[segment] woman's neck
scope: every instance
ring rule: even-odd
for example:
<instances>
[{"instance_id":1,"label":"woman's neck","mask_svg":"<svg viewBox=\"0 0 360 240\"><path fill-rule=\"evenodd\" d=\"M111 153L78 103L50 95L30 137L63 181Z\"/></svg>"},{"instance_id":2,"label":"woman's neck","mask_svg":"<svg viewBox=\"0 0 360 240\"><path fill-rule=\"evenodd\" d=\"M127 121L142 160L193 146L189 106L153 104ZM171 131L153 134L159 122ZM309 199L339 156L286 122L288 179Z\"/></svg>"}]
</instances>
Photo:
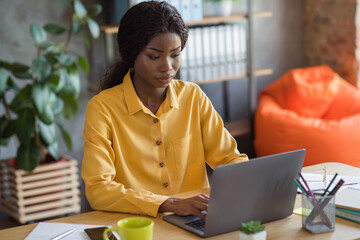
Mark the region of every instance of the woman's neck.
<instances>
[{"instance_id":1,"label":"woman's neck","mask_svg":"<svg viewBox=\"0 0 360 240\"><path fill-rule=\"evenodd\" d=\"M135 81L132 79L133 84L136 92L140 100L144 105L146 107L152 112L155 114L166 97L166 92L167 88L155 88L143 85L142 82Z\"/></svg>"}]
</instances>

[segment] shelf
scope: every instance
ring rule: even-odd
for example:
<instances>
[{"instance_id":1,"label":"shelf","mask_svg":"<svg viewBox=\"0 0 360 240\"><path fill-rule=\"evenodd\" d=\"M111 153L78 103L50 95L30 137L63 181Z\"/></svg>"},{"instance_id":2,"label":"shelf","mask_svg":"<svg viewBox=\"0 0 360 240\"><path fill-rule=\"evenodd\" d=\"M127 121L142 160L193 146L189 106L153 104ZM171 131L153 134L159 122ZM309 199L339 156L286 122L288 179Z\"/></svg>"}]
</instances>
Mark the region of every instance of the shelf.
<instances>
[{"instance_id":1,"label":"shelf","mask_svg":"<svg viewBox=\"0 0 360 240\"><path fill-rule=\"evenodd\" d=\"M248 16L247 14L243 13L244 14L240 14L232 15L228 17L206 17L202 20L198 21L187 22L185 23L189 26L193 26L200 25L224 23L237 21L242 19L246 19ZM118 25L104 25L100 27L100 30L107 34L113 34L117 33L118 29ZM263 18L272 17L272 12L258 12L253 14L254 19L255 18Z\"/></svg>"},{"instance_id":2,"label":"shelf","mask_svg":"<svg viewBox=\"0 0 360 240\"><path fill-rule=\"evenodd\" d=\"M218 82L222 82L227 81L244 78L248 76L248 74L243 74L239 75L227 76L211 79L207 79L199 81L193 81L196 83L200 85L201 84L211 83ZM254 71L254 76L261 76L270 75L273 73L272 69L259 69Z\"/></svg>"},{"instance_id":3,"label":"shelf","mask_svg":"<svg viewBox=\"0 0 360 240\"><path fill-rule=\"evenodd\" d=\"M245 135L250 133L251 131L250 121L249 119L245 119L243 120L232 121L226 122L224 123L225 127L230 133L233 137L236 137Z\"/></svg>"},{"instance_id":4,"label":"shelf","mask_svg":"<svg viewBox=\"0 0 360 240\"><path fill-rule=\"evenodd\" d=\"M211 24L225 23L237 21L239 20L248 18L248 15L244 13L243 14L239 14L233 15L226 17L220 17L214 16L210 17L206 17L201 20L198 21L186 22L186 25L191 26ZM254 13L253 16L255 18L263 18L272 17L272 12L256 12L258 13Z\"/></svg>"},{"instance_id":5,"label":"shelf","mask_svg":"<svg viewBox=\"0 0 360 240\"><path fill-rule=\"evenodd\" d=\"M208 79L199 81L195 81L193 82L200 85L202 84L220 82L230 81L232 80L244 78L248 76L248 74L243 74L239 75L236 75L223 77L211 79ZM259 76L271 75L273 73L272 69L259 69L254 71L254 75L258 77ZM88 89L91 92L96 92L98 88L98 86L89 86Z\"/></svg>"}]
</instances>

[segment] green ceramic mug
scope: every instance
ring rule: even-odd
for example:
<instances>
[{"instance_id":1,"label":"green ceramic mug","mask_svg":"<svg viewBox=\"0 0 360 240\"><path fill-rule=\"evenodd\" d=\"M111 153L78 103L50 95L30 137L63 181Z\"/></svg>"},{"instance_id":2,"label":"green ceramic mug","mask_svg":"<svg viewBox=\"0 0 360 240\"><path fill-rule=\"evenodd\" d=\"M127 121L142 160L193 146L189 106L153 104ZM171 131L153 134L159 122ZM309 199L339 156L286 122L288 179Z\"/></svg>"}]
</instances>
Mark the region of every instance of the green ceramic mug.
<instances>
[{"instance_id":1,"label":"green ceramic mug","mask_svg":"<svg viewBox=\"0 0 360 240\"><path fill-rule=\"evenodd\" d=\"M152 240L153 234L154 222L148 218L142 217L128 217L130 218L125 218L118 221L117 223L117 227L109 228L106 229L103 234L103 239L105 240L109 240L107 233L110 231L114 231L118 233L121 238L121 240Z\"/></svg>"}]
</instances>

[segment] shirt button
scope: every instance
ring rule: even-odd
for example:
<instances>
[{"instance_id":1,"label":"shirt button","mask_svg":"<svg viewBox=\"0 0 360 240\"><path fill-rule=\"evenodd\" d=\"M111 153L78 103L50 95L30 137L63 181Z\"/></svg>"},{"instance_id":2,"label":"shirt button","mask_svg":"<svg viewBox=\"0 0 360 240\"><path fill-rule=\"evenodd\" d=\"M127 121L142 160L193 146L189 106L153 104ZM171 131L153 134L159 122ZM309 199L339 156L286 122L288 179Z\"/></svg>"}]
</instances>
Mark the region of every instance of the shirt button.
<instances>
[{"instance_id":1,"label":"shirt button","mask_svg":"<svg viewBox=\"0 0 360 240\"><path fill-rule=\"evenodd\" d=\"M159 140L157 140L156 143L157 145L161 145L162 142Z\"/></svg>"},{"instance_id":2,"label":"shirt button","mask_svg":"<svg viewBox=\"0 0 360 240\"><path fill-rule=\"evenodd\" d=\"M168 183L166 181L163 185L165 188L168 187Z\"/></svg>"},{"instance_id":3,"label":"shirt button","mask_svg":"<svg viewBox=\"0 0 360 240\"><path fill-rule=\"evenodd\" d=\"M158 123L159 120L156 118L154 118L153 121L154 123Z\"/></svg>"},{"instance_id":4,"label":"shirt button","mask_svg":"<svg viewBox=\"0 0 360 240\"><path fill-rule=\"evenodd\" d=\"M162 161L160 164L160 167L164 167L165 165L164 161L163 163Z\"/></svg>"}]
</instances>

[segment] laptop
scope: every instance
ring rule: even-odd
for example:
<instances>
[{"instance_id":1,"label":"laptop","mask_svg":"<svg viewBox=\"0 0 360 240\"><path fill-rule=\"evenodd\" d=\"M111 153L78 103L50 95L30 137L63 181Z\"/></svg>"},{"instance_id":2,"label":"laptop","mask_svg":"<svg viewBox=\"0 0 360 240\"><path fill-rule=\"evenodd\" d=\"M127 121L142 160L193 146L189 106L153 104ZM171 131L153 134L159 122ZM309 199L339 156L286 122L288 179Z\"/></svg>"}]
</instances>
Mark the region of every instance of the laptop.
<instances>
[{"instance_id":1,"label":"laptop","mask_svg":"<svg viewBox=\"0 0 360 240\"><path fill-rule=\"evenodd\" d=\"M305 155L305 149L292 151L256 158L249 161L223 165L215 168L212 176L210 196L205 222L199 218L193 215L185 216L179 216L174 214L164 215L163 220L203 237L208 237L236 230L240 227L242 222L246 222L252 220L264 223L288 217L292 214L295 202L297 191L297 187L292 180L298 177L298 173L301 172Z\"/></svg>"}]
</instances>

